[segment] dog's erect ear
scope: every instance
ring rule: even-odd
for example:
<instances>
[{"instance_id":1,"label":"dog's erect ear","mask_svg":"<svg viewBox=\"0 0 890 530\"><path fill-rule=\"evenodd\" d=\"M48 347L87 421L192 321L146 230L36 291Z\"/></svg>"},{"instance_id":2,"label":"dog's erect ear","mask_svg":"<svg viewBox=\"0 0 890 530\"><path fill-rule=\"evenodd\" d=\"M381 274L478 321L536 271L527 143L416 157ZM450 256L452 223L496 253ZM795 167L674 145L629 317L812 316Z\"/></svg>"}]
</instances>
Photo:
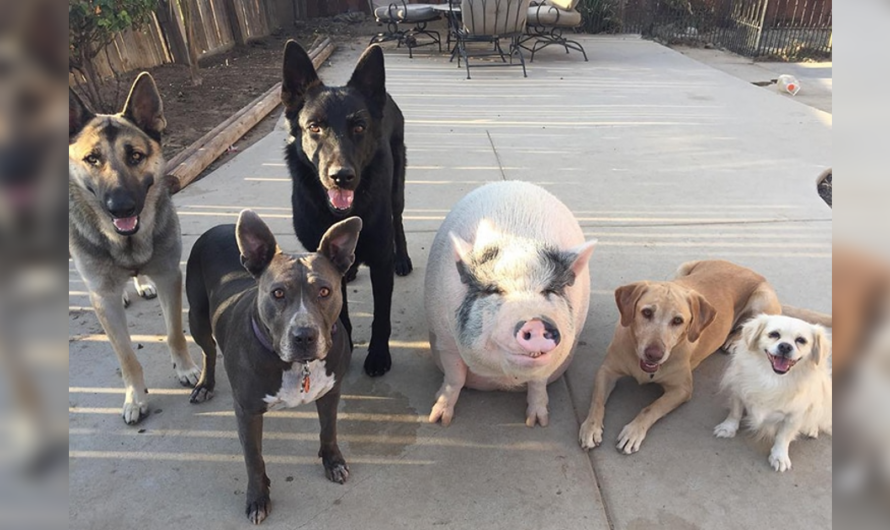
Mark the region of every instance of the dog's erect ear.
<instances>
[{"instance_id":1,"label":"dog's erect ear","mask_svg":"<svg viewBox=\"0 0 890 530\"><path fill-rule=\"evenodd\" d=\"M163 106L160 94L150 73L144 72L139 74L132 87L122 113L124 117L132 122L156 141L160 141L160 137L166 126L166 121L163 114Z\"/></svg>"},{"instance_id":2,"label":"dog's erect ear","mask_svg":"<svg viewBox=\"0 0 890 530\"><path fill-rule=\"evenodd\" d=\"M384 59L382 49L375 44L366 49L360 58L350 79L347 86L356 90L363 95L372 111L382 112L386 103L385 72Z\"/></svg>"},{"instance_id":3,"label":"dog's erect ear","mask_svg":"<svg viewBox=\"0 0 890 530\"><path fill-rule=\"evenodd\" d=\"M269 228L257 214L250 210L243 210L239 215L236 227L236 237L241 257L242 266L255 277L259 277L265 270L275 255L279 250L274 236Z\"/></svg>"},{"instance_id":4,"label":"dog's erect ear","mask_svg":"<svg viewBox=\"0 0 890 530\"><path fill-rule=\"evenodd\" d=\"M84 104L77 94L69 87L69 140L79 133L83 128L94 116L94 115Z\"/></svg>"},{"instance_id":5,"label":"dog's erect ear","mask_svg":"<svg viewBox=\"0 0 890 530\"><path fill-rule=\"evenodd\" d=\"M319 245L318 252L328 258L344 276L355 261L355 250L363 223L359 217L350 217L331 226L324 235Z\"/></svg>"},{"instance_id":6,"label":"dog's erect ear","mask_svg":"<svg viewBox=\"0 0 890 530\"><path fill-rule=\"evenodd\" d=\"M297 110L302 104L306 93L310 88L320 85L321 83L311 59L303 48L295 40L289 40L285 47L283 69L283 77L281 93L281 100L287 111Z\"/></svg>"},{"instance_id":7,"label":"dog's erect ear","mask_svg":"<svg viewBox=\"0 0 890 530\"><path fill-rule=\"evenodd\" d=\"M813 342L811 350L811 354L813 361L817 366L821 365L822 361L830 355L831 351L831 343L824 328L819 325L812 325L813 331Z\"/></svg>"},{"instance_id":8,"label":"dog's erect ear","mask_svg":"<svg viewBox=\"0 0 890 530\"><path fill-rule=\"evenodd\" d=\"M615 290L615 300L621 316L620 321L622 326L629 327L633 322L637 303L642 296L648 289L648 283L644 281L642 282L637 282L622 286Z\"/></svg>"},{"instance_id":9,"label":"dog's erect ear","mask_svg":"<svg viewBox=\"0 0 890 530\"><path fill-rule=\"evenodd\" d=\"M758 351L759 349L758 342L765 329L770 315L762 314L750 320L742 326L741 337L741 342L746 346L749 351Z\"/></svg>"},{"instance_id":10,"label":"dog's erect ear","mask_svg":"<svg viewBox=\"0 0 890 530\"><path fill-rule=\"evenodd\" d=\"M687 329L687 339L691 342L696 342L704 330L712 323L716 316L717 311L703 296L698 293L692 293L689 298L689 304L692 316L692 319Z\"/></svg>"}]
</instances>

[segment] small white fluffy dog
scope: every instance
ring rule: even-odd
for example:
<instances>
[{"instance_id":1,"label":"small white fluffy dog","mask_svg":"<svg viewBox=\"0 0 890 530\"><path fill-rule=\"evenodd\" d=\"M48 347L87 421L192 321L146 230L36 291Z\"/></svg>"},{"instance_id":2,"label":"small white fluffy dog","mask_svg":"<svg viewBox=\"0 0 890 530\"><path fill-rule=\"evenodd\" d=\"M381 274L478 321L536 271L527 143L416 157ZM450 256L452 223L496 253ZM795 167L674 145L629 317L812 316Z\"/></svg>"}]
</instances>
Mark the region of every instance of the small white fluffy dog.
<instances>
[{"instance_id":1,"label":"small white fluffy dog","mask_svg":"<svg viewBox=\"0 0 890 530\"><path fill-rule=\"evenodd\" d=\"M823 327L797 319L779 315L761 315L746 323L742 328L740 339L733 347L731 359L722 381L722 388L730 393L730 409L728 418L714 428L714 435L721 439L735 437L744 414L748 426L757 436L774 440L768 461L776 471L783 472L791 468L789 445L801 433L814 438L821 432L832 433L832 383L828 360L830 344Z\"/></svg>"}]
</instances>

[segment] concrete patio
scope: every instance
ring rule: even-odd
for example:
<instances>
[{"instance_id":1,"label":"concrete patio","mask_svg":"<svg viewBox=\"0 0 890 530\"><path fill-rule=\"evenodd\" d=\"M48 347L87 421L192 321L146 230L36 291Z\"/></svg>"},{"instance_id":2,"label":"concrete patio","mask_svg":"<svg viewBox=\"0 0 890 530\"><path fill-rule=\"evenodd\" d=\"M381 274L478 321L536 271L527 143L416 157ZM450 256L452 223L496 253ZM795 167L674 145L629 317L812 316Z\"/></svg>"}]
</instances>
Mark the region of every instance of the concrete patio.
<instances>
[{"instance_id":1,"label":"concrete patio","mask_svg":"<svg viewBox=\"0 0 890 530\"><path fill-rule=\"evenodd\" d=\"M577 445L578 426L588 410L594 372L602 359L618 314L611 294L618 285L641 279L667 279L684 260L722 257L756 269L770 280L785 303L831 312L831 212L815 193L815 177L831 163L831 115L762 89L657 44L635 38L581 37L591 62L550 47L536 57L524 80L519 69L474 69L472 81L444 55L418 50L410 61L406 52L387 45L387 87L406 115L408 158L406 227L415 273L395 281L391 373L371 380L361 370L370 331L371 292L367 268L349 289L357 345L341 403L340 444L352 472L347 485L329 484L317 457L318 427L314 406L266 415L264 452L272 485L273 512L263 528L348 529L670 529L831 528L831 439L802 440L791 445L792 471L778 475L767 465L766 448L743 436L717 441L710 432L726 415L717 384L727 358L715 354L698 369L694 399L654 426L638 455L624 456L613 448L619 430L659 392L627 380L618 386L607 407L605 444L587 455ZM600 239L591 266L593 290L587 328L568 374L550 386L551 426L531 429L524 427L525 394L464 392L450 428L425 423L442 375L430 360L421 292L429 245L448 209L472 188L499 179L524 179L544 186L572 208L588 236ZM172 377L158 302L137 299L127 312L149 389L152 414L136 427L125 426L119 413L123 397L118 365L72 266L69 297L70 383L69 529L243 528L246 479L226 377L222 373L214 400L194 406ZM200 233L217 224L233 222L241 208L253 208L269 222L285 249L296 248L290 221L290 183L281 153L286 132L279 129L176 197L187 251ZM331 84L345 83L362 48L358 44L337 51L320 75Z\"/></svg>"}]
</instances>

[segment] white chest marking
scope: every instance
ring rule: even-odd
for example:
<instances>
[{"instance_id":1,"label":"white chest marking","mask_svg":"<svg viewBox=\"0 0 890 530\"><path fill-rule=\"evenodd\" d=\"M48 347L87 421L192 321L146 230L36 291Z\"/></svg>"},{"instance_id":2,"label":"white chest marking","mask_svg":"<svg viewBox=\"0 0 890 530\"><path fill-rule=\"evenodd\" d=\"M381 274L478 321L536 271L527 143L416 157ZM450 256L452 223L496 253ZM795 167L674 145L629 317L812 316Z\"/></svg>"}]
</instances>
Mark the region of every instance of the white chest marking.
<instances>
[{"instance_id":1,"label":"white chest marking","mask_svg":"<svg viewBox=\"0 0 890 530\"><path fill-rule=\"evenodd\" d=\"M275 396L268 395L263 399L267 404L267 410L280 410L286 408L290 408L315 401L326 394L332 389L336 382L334 375L327 375L325 361L321 360L308 362L308 391L305 391L303 365L294 362L291 368L282 374L282 386Z\"/></svg>"}]
</instances>

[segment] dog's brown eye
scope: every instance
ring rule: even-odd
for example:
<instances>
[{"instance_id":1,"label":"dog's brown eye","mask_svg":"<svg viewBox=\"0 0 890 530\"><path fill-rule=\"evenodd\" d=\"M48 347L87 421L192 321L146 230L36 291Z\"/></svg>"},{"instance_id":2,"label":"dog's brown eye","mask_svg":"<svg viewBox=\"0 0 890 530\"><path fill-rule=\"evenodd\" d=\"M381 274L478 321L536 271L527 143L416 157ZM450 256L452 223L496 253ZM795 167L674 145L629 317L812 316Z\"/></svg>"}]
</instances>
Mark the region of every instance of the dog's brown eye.
<instances>
[{"instance_id":1,"label":"dog's brown eye","mask_svg":"<svg viewBox=\"0 0 890 530\"><path fill-rule=\"evenodd\" d=\"M676 317L674 317L672 321L672 325L677 326L682 325L684 321L682 317L678 316Z\"/></svg>"},{"instance_id":2,"label":"dog's brown eye","mask_svg":"<svg viewBox=\"0 0 890 530\"><path fill-rule=\"evenodd\" d=\"M317 134L321 132L321 128L318 124L314 123L310 123L308 126L308 130L313 134Z\"/></svg>"},{"instance_id":3,"label":"dog's brown eye","mask_svg":"<svg viewBox=\"0 0 890 530\"><path fill-rule=\"evenodd\" d=\"M327 287L322 287L319 291L319 297L321 298L325 298L331 295L331 290Z\"/></svg>"},{"instance_id":4,"label":"dog's brown eye","mask_svg":"<svg viewBox=\"0 0 890 530\"><path fill-rule=\"evenodd\" d=\"M141 163L145 159L145 155L142 153L137 151L133 151L130 155L129 159L130 165L135 166Z\"/></svg>"},{"instance_id":5,"label":"dog's brown eye","mask_svg":"<svg viewBox=\"0 0 890 530\"><path fill-rule=\"evenodd\" d=\"M84 158L84 161L88 164L94 166L99 166L100 162L100 160L99 156L94 154L90 154Z\"/></svg>"},{"instance_id":6,"label":"dog's brown eye","mask_svg":"<svg viewBox=\"0 0 890 530\"><path fill-rule=\"evenodd\" d=\"M278 300L285 298L285 293L284 289L280 288L277 288L272 291L272 297Z\"/></svg>"},{"instance_id":7,"label":"dog's brown eye","mask_svg":"<svg viewBox=\"0 0 890 530\"><path fill-rule=\"evenodd\" d=\"M650 308L644 308L641 312L641 313L645 318L650 319L652 318L654 313L652 309Z\"/></svg>"},{"instance_id":8,"label":"dog's brown eye","mask_svg":"<svg viewBox=\"0 0 890 530\"><path fill-rule=\"evenodd\" d=\"M365 132L365 126L363 125L355 125L353 128L353 132L356 134L361 134Z\"/></svg>"},{"instance_id":9,"label":"dog's brown eye","mask_svg":"<svg viewBox=\"0 0 890 530\"><path fill-rule=\"evenodd\" d=\"M779 339L781 336L779 332L777 331L773 331L769 333L768 336L771 339Z\"/></svg>"},{"instance_id":10,"label":"dog's brown eye","mask_svg":"<svg viewBox=\"0 0 890 530\"><path fill-rule=\"evenodd\" d=\"M799 338L796 338L795 342L801 345L805 345L807 344L807 340L806 339L802 337L797 337Z\"/></svg>"}]
</instances>

